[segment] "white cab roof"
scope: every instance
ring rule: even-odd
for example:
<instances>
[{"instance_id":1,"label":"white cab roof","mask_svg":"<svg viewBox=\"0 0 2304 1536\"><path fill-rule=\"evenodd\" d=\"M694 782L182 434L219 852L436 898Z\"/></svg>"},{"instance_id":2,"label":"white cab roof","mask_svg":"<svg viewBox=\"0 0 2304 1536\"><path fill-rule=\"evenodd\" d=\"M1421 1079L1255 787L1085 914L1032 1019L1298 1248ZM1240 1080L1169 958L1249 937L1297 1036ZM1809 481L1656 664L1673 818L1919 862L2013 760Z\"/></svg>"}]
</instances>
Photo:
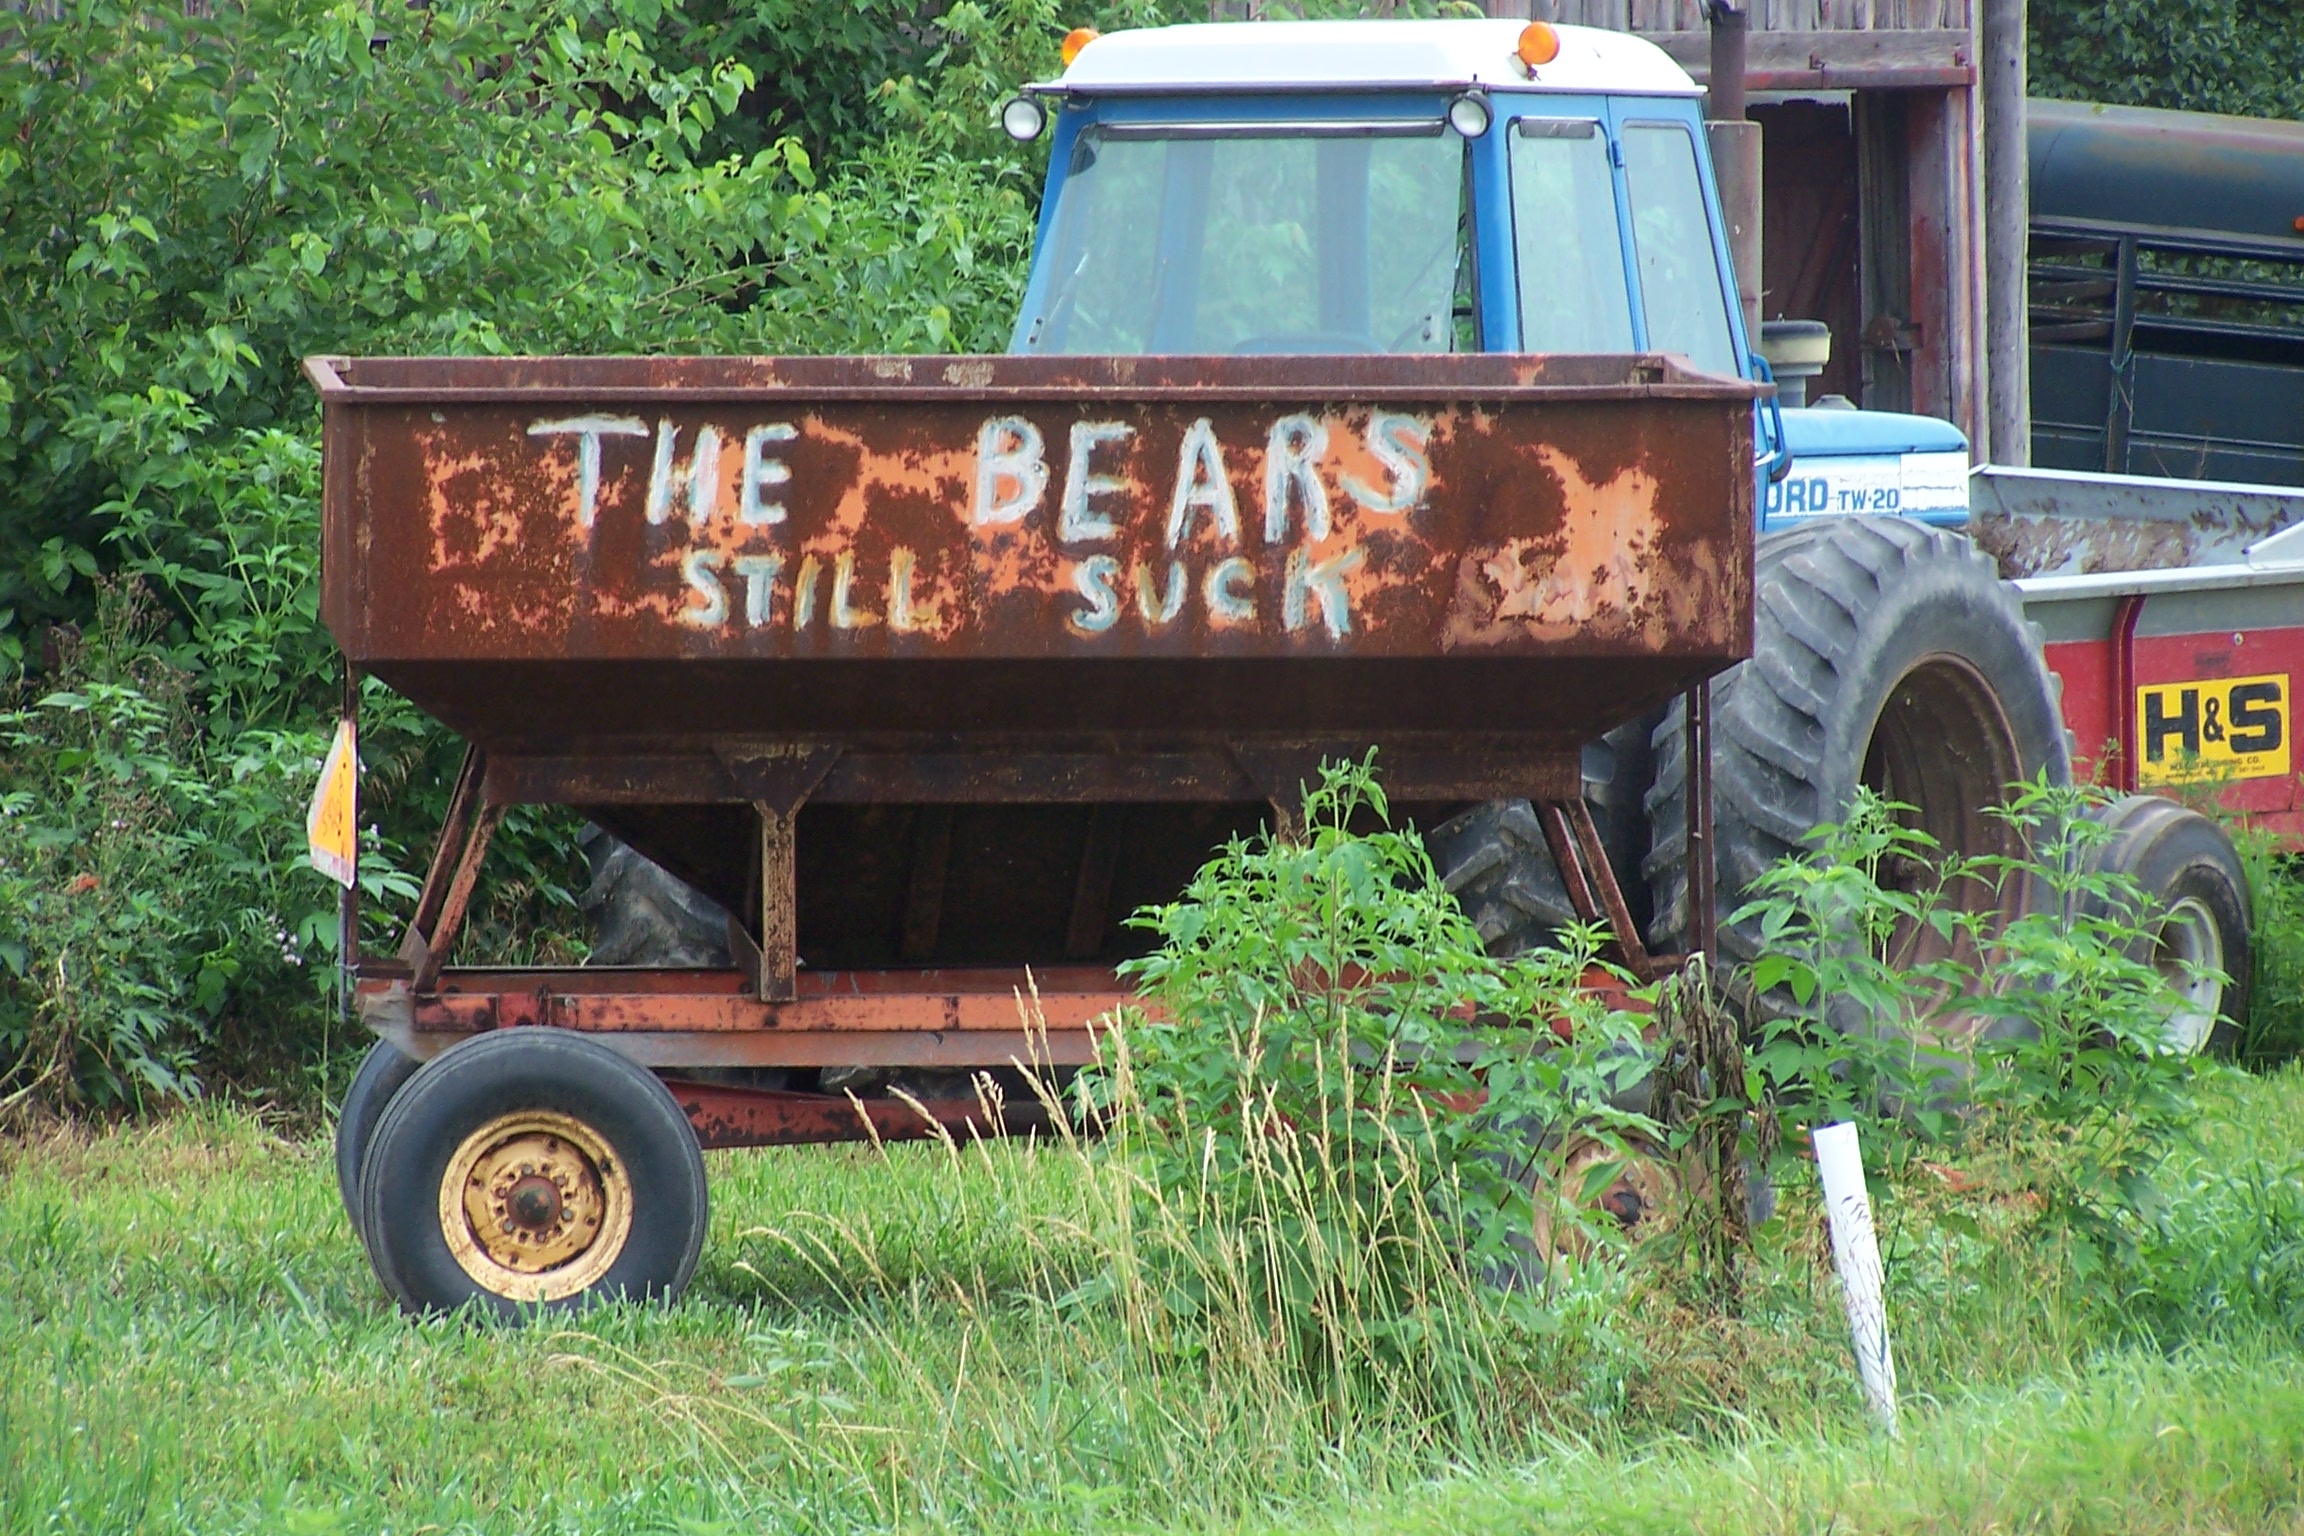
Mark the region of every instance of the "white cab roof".
<instances>
[{"instance_id":1,"label":"white cab roof","mask_svg":"<svg viewBox=\"0 0 2304 1536\"><path fill-rule=\"evenodd\" d=\"M1561 48L1555 60L1532 71L1520 64L1514 49L1526 23L1515 19L1294 21L1188 25L1116 32L1089 42L1052 89L1097 94L1250 90L1460 89L1471 86L1599 93L1695 95L1700 91L1684 70L1656 45L1637 36L1572 25L1556 26Z\"/></svg>"}]
</instances>

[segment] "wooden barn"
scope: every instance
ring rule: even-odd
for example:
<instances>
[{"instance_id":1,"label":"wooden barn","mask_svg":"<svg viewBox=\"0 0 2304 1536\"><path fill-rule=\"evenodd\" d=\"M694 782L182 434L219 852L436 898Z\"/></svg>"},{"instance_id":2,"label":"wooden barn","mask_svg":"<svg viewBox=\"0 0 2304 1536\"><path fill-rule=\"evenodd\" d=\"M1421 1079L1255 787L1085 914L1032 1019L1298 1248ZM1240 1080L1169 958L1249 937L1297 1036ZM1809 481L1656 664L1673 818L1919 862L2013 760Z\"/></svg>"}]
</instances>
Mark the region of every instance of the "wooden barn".
<instances>
[{"instance_id":1,"label":"wooden barn","mask_svg":"<svg viewBox=\"0 0 2304 1536\"><path fill-rule=\"evenodd\" d=\"M2024 356L2021 335L2024 257L2022 0L1737 0L1743 24L1745 115L1760 125L1763 149L1761 318L1823 321L1831 327L1832 358L1811 395L1839 394L1867 408L1916 411L1949 418L1968 432L1979 459L2025 462ZM1714 30L1707 0L1491 0L1490 13L1634 31L1660 44L1701 82L1711 85ZM1996 296L2002 311L2000 366L1988 372L1990 317ZM1990 167L2010 166L1990 198ZM1996 269L2008 277L2003 293L1987 293ZM1996 66L1986 58L1986 38L2001 46Z\"/></svg>"}]
</instances>

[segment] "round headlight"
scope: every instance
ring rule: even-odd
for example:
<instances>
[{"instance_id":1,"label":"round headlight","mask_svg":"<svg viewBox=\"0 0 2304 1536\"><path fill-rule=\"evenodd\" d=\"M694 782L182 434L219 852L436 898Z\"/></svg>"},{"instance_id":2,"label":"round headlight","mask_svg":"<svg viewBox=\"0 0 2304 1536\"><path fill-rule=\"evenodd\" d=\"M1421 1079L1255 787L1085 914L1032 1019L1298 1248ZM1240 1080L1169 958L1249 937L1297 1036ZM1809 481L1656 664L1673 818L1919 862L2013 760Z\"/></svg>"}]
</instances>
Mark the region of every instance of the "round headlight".
<instances>
[{"instance_id":1,"label":"round headlight","mask_svg":"<svg viewBox=\"0 0 2304 1536\"><path fill-rule=\"evenodd\" d=\"M1448 122L1465 139L1475 139L1485 134L1491 125L1492 113L1485 96L1478 93L1467 93L1452 100L1447 111Z\"/></svg>"},{"instance_id":2,"label":"round headlight","mask_svg":"<svg viewBox=\"0 0 2304 1536\"><path fill-rule=\"evenodd\" d=\"M1001 126L1011 138L1020 142L1031 142L1042 133L1046 124L1046 112L1040 103L1032 97L1020 96L1008 101L1001 110Z\"/></svg>"}]
</instances>

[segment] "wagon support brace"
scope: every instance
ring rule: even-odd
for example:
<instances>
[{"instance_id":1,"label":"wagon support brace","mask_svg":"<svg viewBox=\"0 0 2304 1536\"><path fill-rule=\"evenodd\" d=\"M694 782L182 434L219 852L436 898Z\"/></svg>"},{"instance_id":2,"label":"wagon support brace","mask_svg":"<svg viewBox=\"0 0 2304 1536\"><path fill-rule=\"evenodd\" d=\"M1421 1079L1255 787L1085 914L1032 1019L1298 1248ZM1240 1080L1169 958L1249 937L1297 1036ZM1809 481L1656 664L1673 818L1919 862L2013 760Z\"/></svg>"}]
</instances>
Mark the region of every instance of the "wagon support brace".
<instances>
[{"instance_id":1,"label":"wagon support brace","mask_svg":"<svg viewBox=\"0 0 2304 1536\"><path fill-rule=\"evenodd\" d=\"M798 983L795 830L800 807L846 765L883 758L913 790L941 790L940 803L966 803L983 792L958 783L973 776L946 769L925 775L899 767L908 755L857 754L834 742L728 744L712 753L710 774L753 808L758 832L750 920L731 916L727 939L752 997L770 1005L794 1001ZM465 918L490 841L510 804L534 800L677 798L643 773L623 778L626 786L648 785L640 794L599 794L609 786L571 760L491 758L478 747L466 748L435 851L398 957L415 995L433 994ZM1556 867L1581 921L1605 926L1625 967L1645 984L1677 969L1681 956L1650 953L1637 930L1586 803L1557 765L1510 766L1509 756L1475 746L1466 752L1409 752L1411 793L1420 799L1437 790L1470 798L1529 792ZM1251 783L1273 810L1275 834L1292 839L1303 831L1294 805L1336 743L1231 743L1220 754L1237 779L1205 784L1198 769L1159 787L1211 797ZM1701 686L1684 697L1691 730L1689 848L1692 949L1710 950L1716 925L1712 883L1708 688ZM1081 956L1101 923L1104 884L1092 852L1081 873L1068 949ZM1120 769L1097 766L1094 754L1062 758L1077 795L1094 796ZM865 781L881 789L889 769L864 768Z\"/></svg>"},{"instance_id":2,"label":"wagon support brace","mask_svg":"<svg viewBox=\"0 0 2304 1536\"><path fill-rule=\"evenodd\" d=\"M399 947L399 959L412 970L412 983L417 992L432 992L464 921L489 844L508 806L486 794L487 754L468 745L452 791L442 830L415 908Z\"/></svg>"},{"instance_id":3,"label":"wagon support brace","mask_svg":"<svg viewBox=\"0 0 2304 1536\"><path fill-rule=\"evenodd\" d=\"M751 978L755 997L766 1002L786 1002L796 997L797 953L796 821L800 807L823 780L842 753L838 745L800 744L749 752L722 750L718 755L724 768L754 809L757 819L757 937L732 917L728 926L730 946Z\"/></svg>"}]
</instances>

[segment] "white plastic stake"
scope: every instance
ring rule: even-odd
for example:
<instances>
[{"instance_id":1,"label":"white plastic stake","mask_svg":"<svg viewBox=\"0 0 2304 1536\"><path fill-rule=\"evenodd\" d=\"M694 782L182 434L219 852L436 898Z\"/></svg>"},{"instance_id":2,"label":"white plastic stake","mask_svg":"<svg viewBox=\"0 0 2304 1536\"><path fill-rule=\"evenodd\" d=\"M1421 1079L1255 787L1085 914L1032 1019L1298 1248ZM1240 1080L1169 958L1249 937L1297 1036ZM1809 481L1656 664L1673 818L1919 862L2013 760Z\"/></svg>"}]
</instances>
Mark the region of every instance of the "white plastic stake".
<instances>
[{"instance_id":1,"label":"white plastic stake","mask_svg":"<svg viewBox=\"0 0 2304 1536\"><path fill-rule=\"evenodd\" d=\"M1814 1130L1812 1138L1833 1245L1835 1265L1841 1282L1862 1387L1871 1411L1892 1436L1898 1432L1895 1371L1885 1317L1884 1280L1855 1125L1841 1122Z\"/></svg>"}]
</instances>

